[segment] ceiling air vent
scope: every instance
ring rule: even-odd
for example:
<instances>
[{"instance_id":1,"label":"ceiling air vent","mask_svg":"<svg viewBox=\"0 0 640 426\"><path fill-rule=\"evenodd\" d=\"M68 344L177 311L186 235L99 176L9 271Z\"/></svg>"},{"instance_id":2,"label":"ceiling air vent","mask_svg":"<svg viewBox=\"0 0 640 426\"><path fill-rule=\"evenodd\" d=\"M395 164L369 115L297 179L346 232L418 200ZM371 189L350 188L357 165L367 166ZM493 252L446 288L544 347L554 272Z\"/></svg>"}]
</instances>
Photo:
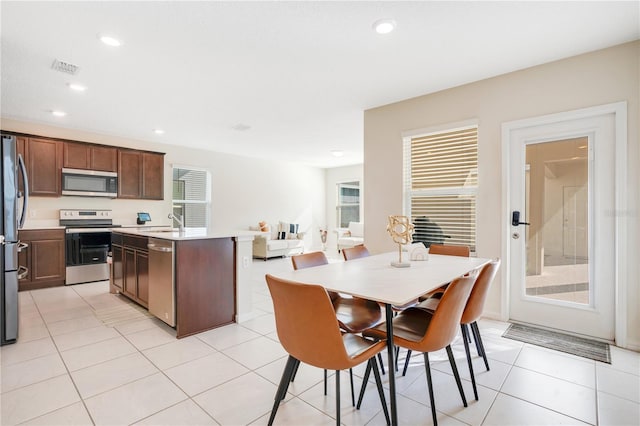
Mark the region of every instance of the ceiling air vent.
<instances>
[{"instance_id":1,"label":"ceiling air vent","mask_svg":"<svg viewBox=\"0 0 640 426\"><path fill-rule=\"evenodd\" d=\"M73 64L55 59L52 65L52 69L58 71L73 75L76 75L79 70L78 66Z\"/></svg>"}]
</instances>

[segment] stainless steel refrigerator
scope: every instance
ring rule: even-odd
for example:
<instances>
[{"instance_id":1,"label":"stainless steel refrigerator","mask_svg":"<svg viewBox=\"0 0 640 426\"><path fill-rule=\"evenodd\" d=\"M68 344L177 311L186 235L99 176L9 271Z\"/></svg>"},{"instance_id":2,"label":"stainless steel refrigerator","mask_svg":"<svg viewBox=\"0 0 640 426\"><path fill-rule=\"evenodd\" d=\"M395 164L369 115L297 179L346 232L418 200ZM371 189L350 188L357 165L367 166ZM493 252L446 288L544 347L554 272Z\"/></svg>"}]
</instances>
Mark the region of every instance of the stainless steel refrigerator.
<instances>
[{"instance_id":1,"label":"stainless steel refrigerator","mask_svg":"<svg viewBox=\"0 0 640 426\"><path fill-rule=\"evenodd\" d=\"M27 209L28 191L28 182L25 165L22 156L17 154L16 138L8 135L2 135L1 155L2 161L2 196L1 200L2 216L0 223L0 269L1 273L0 300L0 344L3 345L16 342L18 337L18 279L28 272L25 267L18 265L18 252L27 246L18 240L18 229L23 227ZM23 190L18 189L18 179L19 173L22 177L23 183Z\"/></svg>"}]
</instances>

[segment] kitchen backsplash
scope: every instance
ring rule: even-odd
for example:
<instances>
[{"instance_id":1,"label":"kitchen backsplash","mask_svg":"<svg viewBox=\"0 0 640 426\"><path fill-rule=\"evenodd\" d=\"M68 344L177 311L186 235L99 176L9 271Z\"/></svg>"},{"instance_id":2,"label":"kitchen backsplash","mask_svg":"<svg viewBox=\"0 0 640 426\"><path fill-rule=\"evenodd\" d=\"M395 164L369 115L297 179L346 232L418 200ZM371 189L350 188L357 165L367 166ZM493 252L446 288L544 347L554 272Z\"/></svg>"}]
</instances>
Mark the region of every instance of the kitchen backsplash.
<instances>
[{"instance_id":1,"label":"kitchen backsplash","mask_svg":"<svg viewBox=\"0 0 640 426\"><path fill-rule=\"evenodd\" d=\"M110 209L113 213L113 223L120 225L136 225L137 212L148 212L153 220L147 224L159 226L172 225L167 216L171 211L171 201L166 199L161 201L139 200L107 199L101 198L65 196L56 198L42 197L30 197L29 202L25 228L39 228L59 225L59 209Z\"/></svg>"}]
</instances>

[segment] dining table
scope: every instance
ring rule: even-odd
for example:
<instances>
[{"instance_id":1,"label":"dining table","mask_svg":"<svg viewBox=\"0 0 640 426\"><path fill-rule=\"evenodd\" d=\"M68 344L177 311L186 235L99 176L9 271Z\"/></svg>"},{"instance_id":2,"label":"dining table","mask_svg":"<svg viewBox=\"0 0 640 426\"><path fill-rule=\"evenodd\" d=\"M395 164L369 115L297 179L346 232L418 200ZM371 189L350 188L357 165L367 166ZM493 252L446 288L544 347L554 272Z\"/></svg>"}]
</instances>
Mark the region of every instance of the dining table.
<instances>
[{"instance_id":1,"label":"dining table","mask_svg":"<svg viewBox=\"0 0 640 426\"><path fill-rule=\"evenodd\" d=\"M407 267L395 267L390 264L398 261L399 253L395 251L347 261L340 261L305 269L279 271L271 274L276 277L303 283L321 285L327 290L375 301L385 305L385 318L387 325L388 378L389 382L391 424L398 425L398 417L396 399L395 366L395 351L393 339L393 306L401 306L409 304L425 294L457 278L465 275L489 263L492 259L428 254L425 260L405 261L411 264ZM408 253L403 253L404 257L409 257Z\"/></svg>"}]
</instances>

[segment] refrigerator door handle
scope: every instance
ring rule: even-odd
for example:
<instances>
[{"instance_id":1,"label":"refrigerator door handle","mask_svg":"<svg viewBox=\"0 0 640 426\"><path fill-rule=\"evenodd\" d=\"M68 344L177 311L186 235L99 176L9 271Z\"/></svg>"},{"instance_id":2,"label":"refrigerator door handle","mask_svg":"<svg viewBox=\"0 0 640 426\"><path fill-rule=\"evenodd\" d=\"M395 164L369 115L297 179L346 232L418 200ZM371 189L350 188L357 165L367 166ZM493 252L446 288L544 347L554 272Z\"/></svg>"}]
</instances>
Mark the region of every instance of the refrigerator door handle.
<instances>
[{"instance_id":1,"label":"refrigerator door handle","mask_svg":"<svg viewBox=\"0 0 640 426\"><path fill-rule=\"evenodd\" d=\"M27 173L25 164L22 155L18 153L18 163L21 174L23 179L24 191L23 195L24 199L22 211L18 225L19 229L23 228L27 213L28 206L29 190L29 186Z\"/></svg>"}]
</instances>

